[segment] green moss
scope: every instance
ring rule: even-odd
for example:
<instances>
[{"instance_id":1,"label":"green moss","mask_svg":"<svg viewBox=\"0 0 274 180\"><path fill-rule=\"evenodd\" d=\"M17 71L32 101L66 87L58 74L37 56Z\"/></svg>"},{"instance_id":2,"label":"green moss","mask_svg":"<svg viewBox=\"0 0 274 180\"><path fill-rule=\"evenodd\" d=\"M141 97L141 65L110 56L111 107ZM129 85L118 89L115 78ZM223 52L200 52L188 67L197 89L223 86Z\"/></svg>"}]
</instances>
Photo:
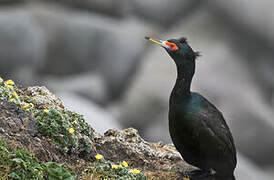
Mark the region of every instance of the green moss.
<instances>
[{"instance_id":1,"label":"green moss","mask_svg":"<svg viewBox=\"0 0 274 180\"><path fill-rule=\"evenodd\" d=\"M28 179L37 180L47 179L50 180L75 180L76 178L75 173L66 169L62 166L58 164L53 162L49 162L42 164L39 163L36 158L32 156L32 155L29 151L20 149L12 152L9 151L7 146L5 142L0 138L0 175L1 179L25 180L30 180Z\"/></svg>"},{"instance_id":2,"label":"green moss","mask_svg":"<svg viewBox=\"0 0 274 180\"><path fill-rule=\"evenodd\" d=\"M38 131L40 136L45 136L51 138L56 145L64 152L72 152L76 153L87 152L87 153L91 151L91 143L92 133L91 129L88 125L84 120L82 116L76 113L69 111L60 112L54 109L50 109L48 113L42 110L38 111L35 115L36 121L38 127ZM71 134L69 130L73 128L74 132Z\"/></svg>"}]
</instances>

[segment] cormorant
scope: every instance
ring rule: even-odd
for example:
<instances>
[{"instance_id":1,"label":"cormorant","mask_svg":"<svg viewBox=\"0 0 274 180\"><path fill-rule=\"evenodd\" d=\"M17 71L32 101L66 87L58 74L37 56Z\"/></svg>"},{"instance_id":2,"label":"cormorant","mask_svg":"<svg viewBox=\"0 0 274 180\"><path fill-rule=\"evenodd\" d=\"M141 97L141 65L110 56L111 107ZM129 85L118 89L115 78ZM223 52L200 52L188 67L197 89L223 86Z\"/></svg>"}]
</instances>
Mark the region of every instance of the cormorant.
<instances>
[{"instance_id":1,"label":"cormorant","mask_svg":"<svg viewBox=\"0 0 274 180\"><path fill-rule=\"evenodd\" d=\"M211 176L223 178L227 180L235 180L234 171L237 162L236 157L236 150L231 132L230 131L221 112L216 107L200 94L190 91L190 89L192 78L195 72L195 61L199 53L193 51L186 40L186 38L174 39L170 39L165 41L153 39L149 37L145 38L163 47L168 53L174 61L177 67L177 80L170 96L169 105L169 130L171 138L175 146L186 162L199 168L200 168L199 173L190 173L190 176L199 174L199 177L204 176Z\"/></svg>"}]
</instances>

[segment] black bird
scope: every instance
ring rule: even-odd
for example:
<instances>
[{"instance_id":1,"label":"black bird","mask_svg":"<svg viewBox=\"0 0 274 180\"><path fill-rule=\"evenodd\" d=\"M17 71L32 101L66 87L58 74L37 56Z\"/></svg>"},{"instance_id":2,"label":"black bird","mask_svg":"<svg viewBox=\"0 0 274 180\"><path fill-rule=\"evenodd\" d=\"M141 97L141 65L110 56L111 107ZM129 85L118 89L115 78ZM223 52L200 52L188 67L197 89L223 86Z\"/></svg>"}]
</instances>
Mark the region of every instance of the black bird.
<instances>
[{"instance_id":1,"label":"black bird","mask_svg":"<svg viewBox=\"0 0 274 180\"><path fill-rule=\"evenodd\" d=\"M234 171L237 162L236 157L236 151L232 135L221 112L216 107L200 94L190 91L190 89L192 78L195 72L195 61L199 53L193 51L187 42L186 38L174 39L170 39L165 41L159 40L155 40L149 37L145 38L163 47L168 53L174 61L177 67L177 79L169 100L169 129L170 135L175 146L186 162L199 168L200 168L199 174L223 178L229 180L235 180ZM197 178L197 172L192 174L196 174Z\"/></svg>"}]
</instances>

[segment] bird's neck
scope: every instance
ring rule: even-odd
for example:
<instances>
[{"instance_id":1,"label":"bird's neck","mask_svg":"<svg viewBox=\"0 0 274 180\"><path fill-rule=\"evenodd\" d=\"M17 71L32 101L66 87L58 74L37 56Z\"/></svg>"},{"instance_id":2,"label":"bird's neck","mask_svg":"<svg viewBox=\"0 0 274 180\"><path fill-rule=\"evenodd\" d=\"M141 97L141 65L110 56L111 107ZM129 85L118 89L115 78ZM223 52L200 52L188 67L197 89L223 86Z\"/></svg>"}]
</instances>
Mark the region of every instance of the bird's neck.
<instances>
[{"instance_id":1,"label":"bird's neck","mask_svg":"<svg viewBox=\"0 0 274 180\"><path fill-rule=\"evenodd\" d=\"M191 84L195 69L195 65L194 63L190 65L177 65L177 77L175 85L172 91L172 95L178 97L182 97L190 95L190 90Z\"/></svg>"}]
</instances>

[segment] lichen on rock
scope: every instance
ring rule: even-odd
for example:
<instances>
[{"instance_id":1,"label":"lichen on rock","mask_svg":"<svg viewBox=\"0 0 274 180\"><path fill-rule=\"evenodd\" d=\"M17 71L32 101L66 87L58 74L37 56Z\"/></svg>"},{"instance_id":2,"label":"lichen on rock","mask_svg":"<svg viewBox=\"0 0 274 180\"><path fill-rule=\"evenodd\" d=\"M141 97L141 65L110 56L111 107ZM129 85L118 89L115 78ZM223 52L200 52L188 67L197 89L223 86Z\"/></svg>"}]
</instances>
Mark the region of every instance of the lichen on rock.
<instances>
[{"instance_id":1,"label":"lichen on rock","mask_svg":"<svg viewBox=\"0 0 274 180\"><path fill-rule=\"evenodd\" d=\"M24 90L24 99L25 99L29 102L34 104L38 109L47 109L51 108L60 111L64 109L64 106L59 98L58 98L52 93L44 86L41 87L37 86L32 86L34 87L29 87Z\"/></svg>"},{"instance_id":2,"label":"lichen on rock","mask_svg":"<svg viewBox=\"0 0 274 180\"><path fill-rule=\"evenodd\" d=\"M132 128L128 128L120 131L111 129L104 133L104 136L100 136L94 139L94 145L97 151L104 155L105 158L117 162L124 160L128 161L130 165L151 171L165 171L184 172L195 168L186 163L182 160L180 155L173 145L171 144L164 145L160 142L156 143L150 143L141 138L137 130Z\"/></svg>"},{"instance_id":3,"label":"lichen on rock","mask_svg":"<svg viewBox=\"0 0 274 180\"><path fill-rule=\"evenodd\" d=\"M18 149L24 149L28 151L40 162L55 162L64 164L65 167L75 172L78 179L85 179L95 177L103 177L103 174L110 179L114 177L122 178L122 173L124 178L137 179L160 179L176 179L181 178L181 174L188 170L193 169L193 167L187 164L182 159L172 144L164 145L161 143L150 143L141 138L137 130L132 128L125 129L120 131L111 129L106 132L102 135L98 133L89 125L85 122L84 117L74 112L67 110L59 99L45 87L29 87L25 89L21 89L14 85L14 90L18 95L19 101L13 102L9 102L7 97L0 95L0 102L0 138L8 144L11 151ZM99 153L105 158L101 165L95 157ZM5 86L2 81L0 87ZM21 106L26 103L29 106Z\"/></svg>"}]
</instances>

